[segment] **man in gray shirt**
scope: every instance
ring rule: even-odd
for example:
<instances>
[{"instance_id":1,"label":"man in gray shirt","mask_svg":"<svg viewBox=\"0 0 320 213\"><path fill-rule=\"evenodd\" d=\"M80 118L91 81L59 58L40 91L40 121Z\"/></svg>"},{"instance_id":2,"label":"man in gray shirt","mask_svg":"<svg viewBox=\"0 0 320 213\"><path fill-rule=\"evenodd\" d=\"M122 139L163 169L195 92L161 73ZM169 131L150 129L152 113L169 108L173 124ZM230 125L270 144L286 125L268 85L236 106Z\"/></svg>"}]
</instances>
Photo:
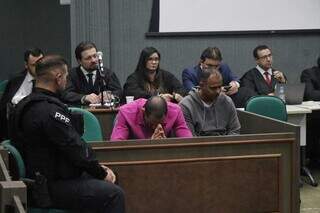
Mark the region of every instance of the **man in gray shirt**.
<instances>
[{"instance_id":1,"label":"man in gray shirt","mask_svg":"<svg viewBox=\"0 0 320 213\"><path fill-rule=\"evenodd\" d=\"M183 112L187 124L194 136L223 135L232 135L240 133L240 124L235 107L231 98L224 94L221 89L222 83L222 77L218 70L206 70L201 73L199 87L190 91L189 95L184 98L179 104Z\"/></svg>"}]
</instances>

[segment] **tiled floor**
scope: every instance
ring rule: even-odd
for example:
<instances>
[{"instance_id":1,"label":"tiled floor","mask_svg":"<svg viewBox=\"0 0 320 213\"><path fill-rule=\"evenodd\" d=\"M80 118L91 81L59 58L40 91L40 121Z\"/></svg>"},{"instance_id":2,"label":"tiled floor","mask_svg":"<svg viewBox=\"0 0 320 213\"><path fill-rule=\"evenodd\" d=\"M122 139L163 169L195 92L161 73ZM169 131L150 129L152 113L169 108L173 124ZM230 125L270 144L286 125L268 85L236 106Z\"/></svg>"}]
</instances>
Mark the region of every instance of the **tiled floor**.
<instances>
[{"instance_id":1,"label":"tiled floor","mask_svg":"<svg viewBox=\"0 0 320 213\"><path fill-rule=\"evenodd\" d=\"M300 190L301 203L300 210L301 213L320 213L320 184L318 187L314 187L304 183ZM319 182L320 180L320 169L312 169L312 173L315 179Z\"/></svg>"}]
</instances>

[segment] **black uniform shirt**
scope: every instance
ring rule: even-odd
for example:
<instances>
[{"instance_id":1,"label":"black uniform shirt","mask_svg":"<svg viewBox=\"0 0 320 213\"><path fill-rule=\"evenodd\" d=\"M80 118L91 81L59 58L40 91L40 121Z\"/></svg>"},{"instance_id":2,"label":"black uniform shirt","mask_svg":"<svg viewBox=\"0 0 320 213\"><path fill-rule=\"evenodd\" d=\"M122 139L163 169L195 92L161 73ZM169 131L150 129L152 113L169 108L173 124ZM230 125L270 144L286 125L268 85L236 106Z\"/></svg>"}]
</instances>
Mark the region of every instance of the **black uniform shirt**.
<instances>
[{"instance_id":1,"label":"black uniform shirt","mask_svg":"<svg viewBox=\"0 0 320 213\"><path fill-rule=\"evenodd\" d=\"M61 102L56 94L44 89L35 88L31 95L21 101L18 105L25 104L20 118L20 126L15 130L20 132L18 139L14 143L20 147L26 166L26 171L27 177L34 178L35 172L39 172L47 177L49 181L75 178L79 176L84 172L88 172L91 176L102 179L106 176L106 172L98 163L93 156L92 150L80 137L71 123L71 116L67 107ZM26 104L29 100L30 103Z\"/></svg>"}]
</instances>

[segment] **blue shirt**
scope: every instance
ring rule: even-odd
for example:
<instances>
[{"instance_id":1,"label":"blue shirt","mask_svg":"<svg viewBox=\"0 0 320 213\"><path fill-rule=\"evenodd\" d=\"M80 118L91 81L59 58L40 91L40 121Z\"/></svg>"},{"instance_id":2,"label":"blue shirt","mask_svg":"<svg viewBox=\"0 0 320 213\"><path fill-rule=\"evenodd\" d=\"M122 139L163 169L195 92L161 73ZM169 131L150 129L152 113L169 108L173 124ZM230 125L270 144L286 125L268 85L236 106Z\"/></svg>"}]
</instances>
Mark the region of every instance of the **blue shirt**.
<instances>
[{"instance_id":1,"label":"blue shirt","mask_svg":"<svg viewBox=\"0 0 320 213\"><path fill-rule=\"evenodd\" d=\"M194 86L198 86L199 84L200 79L200 75L202 71L199 64L197 66L189 68L184 69L182 73L182 77L183 85L186 90L186 91L190 91ZM232 81L236 81L239 82L239 78L234 74L232 72L228 65L224 63L221 63L219 69L218 69L222 76L223 80L223 85L230 85L228 84Z\"/></svg>"}]
</instances>

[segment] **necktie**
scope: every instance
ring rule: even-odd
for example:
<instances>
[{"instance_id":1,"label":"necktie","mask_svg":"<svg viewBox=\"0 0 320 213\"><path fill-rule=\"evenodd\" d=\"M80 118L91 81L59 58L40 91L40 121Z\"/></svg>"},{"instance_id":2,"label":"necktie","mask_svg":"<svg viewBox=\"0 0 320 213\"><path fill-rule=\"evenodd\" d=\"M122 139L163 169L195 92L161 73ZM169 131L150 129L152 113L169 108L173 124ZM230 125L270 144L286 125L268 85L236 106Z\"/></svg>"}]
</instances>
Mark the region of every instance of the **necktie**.
<instances>
[{"instance_id":1,"label":"necktie","mask_svg":"<svg viewBox=\"0 0 320 213\"><path fill-rule=\"evenodd\" d=\"M34 79L30 81L32 81L32 91L35 86L36 80Z\"/></svg>"},{"instance_id":2,"label":"necktie","mask_svg":"<svg viewBox=\"0 0 320 213\"><path fill-rule=\"evenodd\" d=\"M264 72L265 78L265 80L270 87L271 84L271 78L269 73L268 72Z\"/></svg>"},{"instance_id":3,"label":"necktie","mask_svg":"<svg viewBox=\"0 0 320 213\"><path fill-rule=\"evenodd\" d=\"M93 92L94 85L93 84L93 74L92 73L88 73L87 76L88 76L88 80L89 88L90 92Z\"/></svg>"}]
</instances>

